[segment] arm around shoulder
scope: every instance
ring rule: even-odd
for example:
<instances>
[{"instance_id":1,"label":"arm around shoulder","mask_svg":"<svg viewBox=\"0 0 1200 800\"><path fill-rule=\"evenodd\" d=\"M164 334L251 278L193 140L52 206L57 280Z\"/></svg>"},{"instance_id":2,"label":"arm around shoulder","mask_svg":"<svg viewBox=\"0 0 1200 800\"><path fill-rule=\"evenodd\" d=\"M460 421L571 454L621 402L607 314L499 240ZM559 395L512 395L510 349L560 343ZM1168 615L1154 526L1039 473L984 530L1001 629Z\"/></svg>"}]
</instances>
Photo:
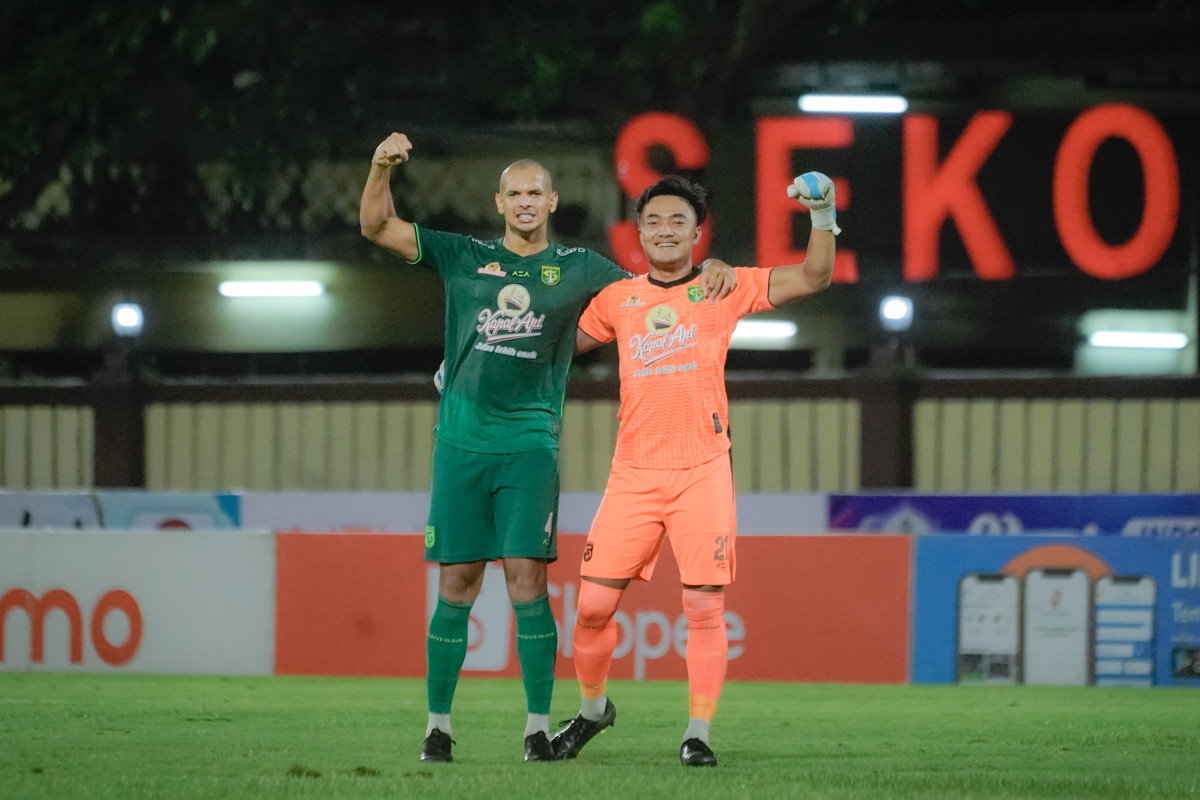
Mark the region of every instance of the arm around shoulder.
<instances>
[{"instance_id":1,"label":"arm around shoulder","mask_svg":"<svg viewBox=\"0 0 1200 800\"><path fill-rule=\"evenodd\" d=\"M360 203L360 229L364 237L378 245L394 252L410 261L417 260L419 252L415 226L397 216L390 187L391 172L396 165L407 161L412 146L405 134L393 133L376 148Z\"/></svg>"}]
</instances>

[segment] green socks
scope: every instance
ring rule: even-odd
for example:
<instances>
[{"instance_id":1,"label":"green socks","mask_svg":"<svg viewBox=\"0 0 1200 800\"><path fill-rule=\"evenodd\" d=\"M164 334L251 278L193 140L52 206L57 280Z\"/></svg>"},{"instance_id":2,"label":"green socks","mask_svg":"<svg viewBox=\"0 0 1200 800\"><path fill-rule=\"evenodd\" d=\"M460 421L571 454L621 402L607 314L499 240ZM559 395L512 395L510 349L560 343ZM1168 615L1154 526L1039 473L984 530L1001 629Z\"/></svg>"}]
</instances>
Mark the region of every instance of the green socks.
<instances>
[{"instance_id":1,"label":"green socks","mask_svg":"<svg viewBox=\"0 0 1200 800\"><path fill-rule=\"evenodd\" d=\"M439 597L427 632L427 688L429 711L435 714L449 714L459 675L467 653L469 628L468 624L471 605L450 603Z\"/></svg>"},{"instance_id":2,"label":"green socks","mask_svg":"<svg viewBox=\"0 0 1200 800\"><path fill-rule=\"evenodd\" d=\"M535 600L513 604L516 622L516 647L527 699L527 710L529 714L549 715L554 679L554 670L557 646L557 630L547 595L543 595Z\"/></svg>"},{"instance_id":3,"label":"green socks","mask_svg":"<svg viewBox=\"0 0 1200 800\"><path fill-rule=\"evenodd\" d=\"M549 715L552 695L557 644L557 631L547 595L531 601L513 604L516 621L516 646L527 698L528 714ZM427 687L429 710L431 714L449 714L459 675L467 653L470 605L450 603L439 597L427 634Z\"/></svg>"}]
</instances>

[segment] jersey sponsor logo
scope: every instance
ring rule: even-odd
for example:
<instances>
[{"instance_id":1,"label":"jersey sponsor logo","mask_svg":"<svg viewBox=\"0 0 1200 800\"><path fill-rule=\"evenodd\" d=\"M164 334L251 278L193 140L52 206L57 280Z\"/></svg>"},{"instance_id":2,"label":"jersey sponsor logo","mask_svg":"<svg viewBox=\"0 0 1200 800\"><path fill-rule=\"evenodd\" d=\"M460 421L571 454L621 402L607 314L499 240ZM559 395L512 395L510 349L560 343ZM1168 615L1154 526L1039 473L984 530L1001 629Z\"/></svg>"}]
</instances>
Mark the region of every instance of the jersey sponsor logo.
<instances>
[{"instance_id":1,"label":"jersey sponsor logo","mask_svg":"<svg viewBox=\"0 0 1200 800\"><path fill-rule=\"evenodd\" d=\"M675 327L678 322L678 315L673 308L668 305L660 305L651 309L645 319L646 328L650 333L665 334Z\"/></svg>"},{"instance_id":2,"label":"jersey sponsor logo","mask_svg":"<svg viewBox=\"0 0 1200 800\"><path fill-rule=\"evenodd\" d=\"M640 295L636 294L632 294L626 301L621 304L621 307L641 307L645 304L641 302Z\"/></svg>"},{"instance_id":3,"label":"jersey sponsor logo","mask_svg":"<svg viewBox=\"0 0 1200 800\"><path fill-rule=\"evenodd\" d=\"M687 295L689 300L694 303L700 303L705 297L705 291L699 286L689 286L687 290Z\"/></svg>"},{"instance_id":4,"label":"jersey sponsor logo","mask_svg":"<svg viewBox=\"0 0 1200 800\"><path fill-rule=\"evenodd\" d=\"M509 317L516 317L528 310L531 300L528 290L518 284L508 284L497 294L497 304L499 313Z\"/></svg>"},{"instance_id":5,"label":"jersey sponsor logo","mask_svg":"<svg viewBox=\"0 0 1200 800\"><path fill-rule=\"evenodd\" d=\"M506 276L507 274L498 262L493 262L478 268L477 273L485 275L500 277Z\"/></svg>"},{"instance_id":6,"label":"jersey sponsor logo","mask_svg":"<svg viewBox=\"0 0 1200 800\"><path fill-rule=\"evenodd\" d=\"M477 332L484 335L488 343L539 336L545 320L545 314L538 316L529 310L531 302L529 291L519 284L508 284L497 294L497 309L481 309L477 317L479 323L476 328Z\"/></svg>"},{"instance_id":7,"label":"jersey sponsor logo","mask_svg":"<svg viewBox=\"0 0 1200 800\"><path fill-rule=\"evenodd\" d=\"M482 240L478 239L474 237L469 237L471 241L478 245L486 248L492 250L496 250L496 243Z\"/></svg>"},{"instance_id":8,"label":"jersey sponsor logo","mask_svg":"<svg viewBox=\"0 0 1200 800\"><path fill-rule=\"evenodd\" d=\"M529 272L526 270L513 270L510 274L514 277L526 278L529 277Z\"/></svg>"},{"instance_id":9,"label":"jersey sponsor logo","mask_svg":"<svg viewBox=\"0 0 1200 800\"><path fill-rule=\"evenodd\" d=\"M646 335L636 335L630 341L631 357L634 362L640 361L647 367L673 355L693 345L696 334L696 326L679 326L677 313L670 305L658 305L648 311L645 318Z\"/></svg>"},{"instance_id":10,"label":"jersey sponsor logo","mask_svg":"<svg viewBox=\"0 0 1200 800\"><path fill-rule=\"evenodd\" d=\"M581 247L565 248L560 247L556 249L556 256L561 257L576 253L582 253L586 252L586 248Z\"/></svg>"},{"instance_id":11,"label":"jersey sponsor logo","mask_svg":"<svg viewBox=\"0 0 1200 800\"><path fill-rule=\"evenodd\" d=\"M553 265L541 265L541 279L544 284L550 286L557 285L561 279L561 270L559 266Z\"/></svg>"}]
</instances>

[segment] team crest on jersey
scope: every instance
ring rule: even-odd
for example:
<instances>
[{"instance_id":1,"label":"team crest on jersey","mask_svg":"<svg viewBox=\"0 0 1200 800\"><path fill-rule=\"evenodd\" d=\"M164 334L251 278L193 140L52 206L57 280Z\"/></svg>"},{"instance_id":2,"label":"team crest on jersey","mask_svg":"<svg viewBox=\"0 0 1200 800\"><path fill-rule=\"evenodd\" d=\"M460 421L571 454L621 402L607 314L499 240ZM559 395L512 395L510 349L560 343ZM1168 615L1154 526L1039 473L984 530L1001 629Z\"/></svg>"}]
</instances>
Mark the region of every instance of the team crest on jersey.
<instances>
[{"instance_id":1,"label":"team crest on jersey","mask_svg":"<svg viewBox=\"0 0 1200 800\"><path fill-rule=\"evenodd\" d=\"M697 286L689 286L687 290L687 295L689 300L694 303L701 302L705 297L705 292L700 286L696 285Z\"/></svg>"},{"instance_id":2,"label":"team crest on jersey","mask_svg":"<svg viewBox=\"0 0 1200 800\"><path fill-rule=\"evenodd\" d=\"M650 333L659 335L668 333L678 324L678 313L668 305L660 305L650 309L645 318L645 327Z\"/></svg>"},{"instance_id":3,"label":"team crest on jersey","mask_svg":"<svg viewBox=\"0 0 1200 800\"><path fill-rule=\"evenodd\" d=\"M644 305L640 299L640 295L636 294L632 294L626 301L621 304L621 307L640 307Z\"/></svg>"},{"instance_id":4,"label":"team crest on jersey","mask_svg":"<svg viewBox=\"0 0 1200 800\"><path fill-rule=\"evenodd\" d=\"M505 277L507 274L498 262L492 262L477 269L478 274L500 277Z\"/></svg>"},{"instance_id":5,"label":"team crest on jersey","mask_svg":"<svg viewBox=\"0 0 1200 800\"><path fill-rule=\"evenodd\" d=\"M557 285L561 279L561 271L559 266L553 265L543 265L541 268L541 280L545 285L552 286Z\"/></svg>"}]
</instances>

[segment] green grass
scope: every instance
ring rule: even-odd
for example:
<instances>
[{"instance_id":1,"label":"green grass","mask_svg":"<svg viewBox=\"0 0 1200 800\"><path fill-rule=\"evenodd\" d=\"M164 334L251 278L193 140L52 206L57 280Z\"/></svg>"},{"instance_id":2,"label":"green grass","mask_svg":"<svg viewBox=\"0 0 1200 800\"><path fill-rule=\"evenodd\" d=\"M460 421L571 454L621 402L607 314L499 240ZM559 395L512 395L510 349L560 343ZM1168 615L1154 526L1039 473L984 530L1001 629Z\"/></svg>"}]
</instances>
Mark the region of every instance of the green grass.
<instances>
[{"instance_id":1,"label":"green grass","mask_svg":"<svg viewBox=\"0 0 1200 800\"><path fill-rule=\"evenodd\" d=\"M416 680L66 675L0 673L0 796L7 798L439 798L536 798L545 800L670 798L1177 798L1200 795L1200 694L1192 690L1079 689L730 683L726 688L711 741L722 763L715 769L685 769L676 757L686 718L686 687L681 683L615 682L609 692L620 708L616 726L597 737L574 763L522 764L523 694L517 681L463 680L456 699L454 764L423 765L416 759L425 724L424 684ZM552 718L557 721L577 711L576 686L560 680Z\"/></svg>"}]
</instances>

